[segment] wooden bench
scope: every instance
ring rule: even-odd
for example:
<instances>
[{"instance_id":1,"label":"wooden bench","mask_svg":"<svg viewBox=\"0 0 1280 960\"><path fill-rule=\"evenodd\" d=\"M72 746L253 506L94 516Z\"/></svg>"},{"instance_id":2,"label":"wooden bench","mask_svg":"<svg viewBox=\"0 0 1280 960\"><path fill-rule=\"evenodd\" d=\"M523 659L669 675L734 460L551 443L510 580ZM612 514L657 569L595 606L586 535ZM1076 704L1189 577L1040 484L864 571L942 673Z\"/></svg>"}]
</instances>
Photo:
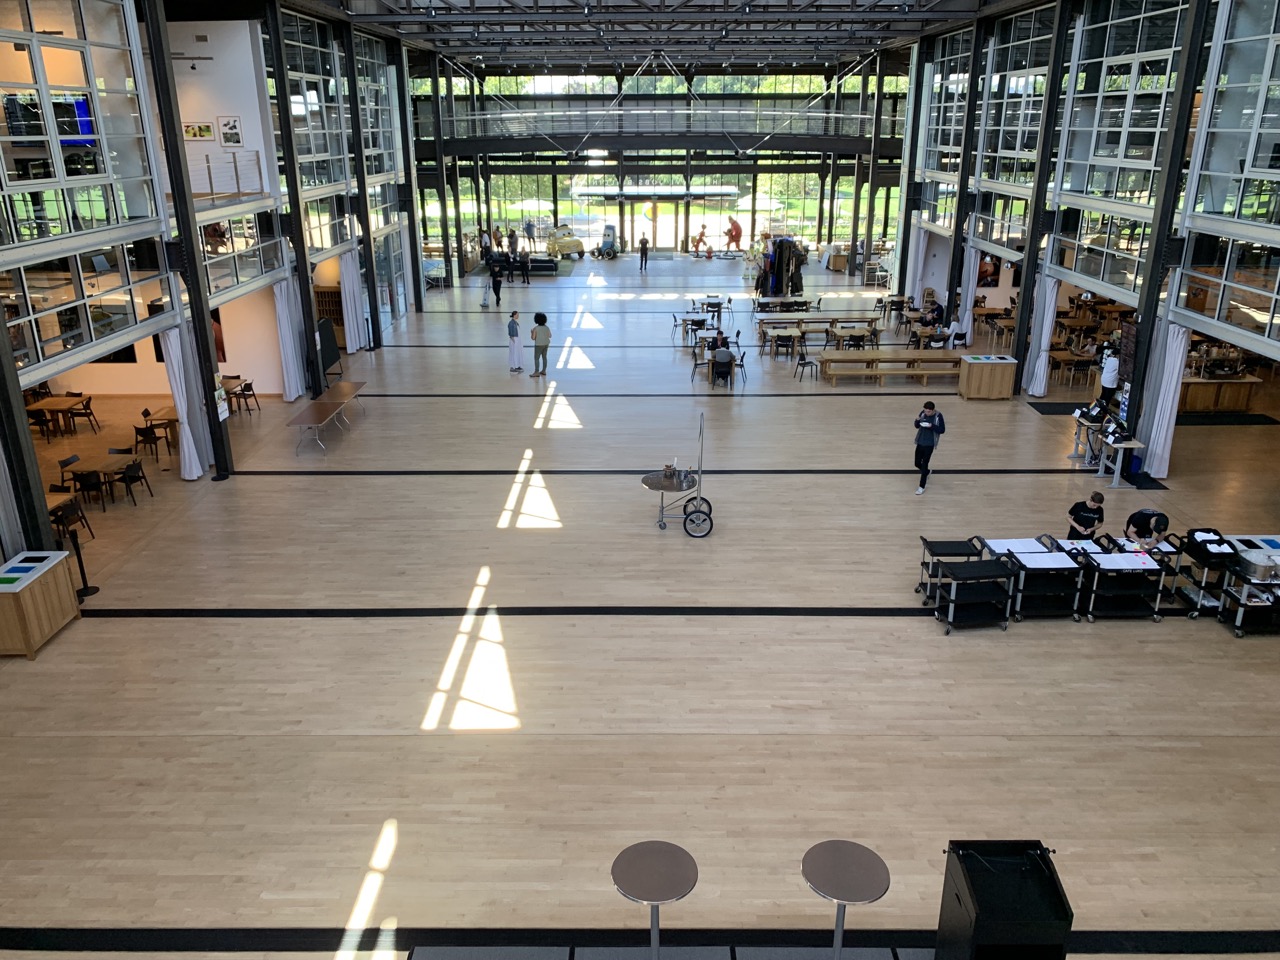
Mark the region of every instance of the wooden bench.
<instances>
[{"instance_id":1,"label":"wooden bench","mask_svg":"<svg viewBox=\"0 0 1280 960\"><path fill-rule=\"evenodd\" d=\"M834 385L837 377L874 378L883 386L885 376L905 376L919 379L926 386L930 375L958 376L962 351L933 349L929 350L841 350L823 351L818 357L820 375Z\"/></svg>"}]
</instances>

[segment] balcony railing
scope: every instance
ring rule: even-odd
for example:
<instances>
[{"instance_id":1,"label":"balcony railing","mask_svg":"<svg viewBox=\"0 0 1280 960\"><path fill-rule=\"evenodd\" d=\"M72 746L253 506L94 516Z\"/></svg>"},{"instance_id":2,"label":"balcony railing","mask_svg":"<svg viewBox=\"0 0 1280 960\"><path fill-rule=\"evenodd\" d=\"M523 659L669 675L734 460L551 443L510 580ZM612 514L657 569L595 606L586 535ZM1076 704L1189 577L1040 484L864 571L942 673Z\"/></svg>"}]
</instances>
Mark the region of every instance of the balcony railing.
<instances>
[{"instance_id":1,"label":"balcony railing","mask_svg":"<svg viewBox=\"0 0 1280 960\"><path fill-rule=\"evenodd\" d=\"M237 150L215 155L188 153L188 165L194 201L197 210L204 210L267 196L270 192L269 185L263 180L259 150ZM167 200L172 201L172 193L166 167L161 166L161 177Z\"/></svg>"},{"instance_id":2,"label":"balcony railing","mask_svg":"<svg viewBox=\"0 0 1280 960\"><path fill-rule=\"evenodd\" d=\"M207 244L205 250L205 266L209 293L216 294L254 279L283 265L283 254L282 242L278 239L260 241L226 253L213 254ZM236 245L240 245L242 241L237 240Z\"/></svg>"},{"instance_id":3,"label":"balcony railing","mask_svg":"<svg viewBox=\"0 0 1280 960\"><path fill-rule=\"evenodd\" d=\"M871 137L874 127L874 116L863 114L849 114L815 110L734 109L716 106L631 108L633 107L493 111L444 119L444 137L460 139L569 135L646 134L756 136L778 135L814 137ZM901 138L906 128L903 118L882 116L880 136ZM420 118L419 137L430 130L429 101L419 101Z\"/></svg>"}]
</instances>

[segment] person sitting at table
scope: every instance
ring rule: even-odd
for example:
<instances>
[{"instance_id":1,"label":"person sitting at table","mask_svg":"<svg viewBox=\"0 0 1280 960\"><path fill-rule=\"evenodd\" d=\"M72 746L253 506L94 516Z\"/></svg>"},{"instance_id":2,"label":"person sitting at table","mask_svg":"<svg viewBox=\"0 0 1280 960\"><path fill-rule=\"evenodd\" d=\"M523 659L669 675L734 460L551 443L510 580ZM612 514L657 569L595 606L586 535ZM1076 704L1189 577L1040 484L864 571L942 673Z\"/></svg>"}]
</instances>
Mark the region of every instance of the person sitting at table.
<instances>
[{"instance_id":1,"label":"person sitting at table","mask_svg":"<svg viewBox=\"0 0 1280 960\"><path fill-rule=\"evenodd\" d=\"M1097 352L1097 348L1096 339L1091 336L1086 338L1083 344L1073 345L1070 349L1071 354L1077 357L1084 358L1091 358L1095 356Z\"/></svg>"},{"instance_id":2,"label":"person sitting at table","mask_svg":"<svg viewBox=\"0 0 1280 960\"><path fill-rule=\"evenodd\" d=\"M728 349L726 337L724 346L717 345L713 357L712 375L713 379L713 386L716 380L723 379L728 385L735 360L734 354Z\"/></svg>"},{"instance_id":3,"label":"person sitting at table","mask_svg":"<svg viewBox=\"0 0 1280 960\"><path fill-rule=\"evenodd\" d=\"M722 348L728 349L730 342L726 332L722 330L718 331L714 340L714 349L718 350Z\"/></svg>"},{"instance_id":4,"label":"person sitting at table","mask_svg":"<svg viewBox=\"0 0 1280 960\"><path fill-rule=\"evenodd\" d=\"M946 338L945 345L946 349L955 349L958 342L964 344L964 334L958 318L953 318L951 322L945 329Z\"/></svg>"},{"instance_id":5,"label":"person sitting at table","mask_svg":"<svg viewBox=\"0 0 1280 960\"><path fill-rule=\"evenodd\" d=\"M945 311L941 303L935 301L932 307L931 307L922 314L920 322L922 326L935 327L941 324L945 316Z\"/></svg>"}]
</instances>

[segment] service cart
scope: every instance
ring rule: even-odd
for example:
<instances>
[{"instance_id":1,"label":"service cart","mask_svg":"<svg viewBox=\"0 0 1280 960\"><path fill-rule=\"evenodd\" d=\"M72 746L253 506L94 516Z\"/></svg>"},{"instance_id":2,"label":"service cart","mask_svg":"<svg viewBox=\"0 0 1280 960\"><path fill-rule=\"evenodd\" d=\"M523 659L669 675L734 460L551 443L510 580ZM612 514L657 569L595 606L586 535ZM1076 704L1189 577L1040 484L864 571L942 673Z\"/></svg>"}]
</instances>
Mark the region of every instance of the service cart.
<instances>
[{"instance_id":1,"label":"service cart","mask_svg":"<svg viewBox=\"0 0 1280 960\"><path fill-rule=\"evenodd\" d=\"M937 587L935 618L946 624L945 634L950 634L953 628L995 624L999 624L1002 630L1007 630L1012 599L1012 585L1015 569L1012 562L1004 557L984 560L938 560L940 578Z\"/></svg>"},{"instance_id":2,"label":"service cart","mask_svg":"<svg viewBox=\"0 0 1280 960\"><path fill-rule=\"evenodd\" d=\"M964 561L980 559L983 553L983 546L978 537L972 537L966 540L929 540L921 535L922 551L919 581L915 589L916 594L924 594L923 604L927 606L937 597L937 588L941 578L939 561L946 559Z\"/></svg>"},{"instance_id":3,"label":"service cart","mask_svg":"<svg viewBox=\"0 0 1280 960\"><path fill-rule=\"evenodd\" d=\"M1013 619L1019 622L1028 617L1066 617L1075 614L1080 580L1084 573L1074 557L1064 552L1042 552L1020 553L1016 552L1008 555L1016 569L1014 584Z\"/></svg>"},{"instance_id":4,"label":"service cart","mask_svg":"<svg viewBox=\"0 0 1280 960\"><path fill-rule=\"evenodd\" d=\"M662 470L644 475L641 479L642 485L647 489L659 492L660 498L657 526L661 529L666 530L668 519L682 520L685 531L690 537L701 538L708 536L713 527L711 502L702 496L703 452L704 448L705 414L699 414L699 452L696 470L678 469L675 462Z\"/></svg>"},{"instance_id":5,"label":"service cart","mask_svg":"<svg viewBox=\"0 0 1280 960\"><path fill-rule=\"evenodd\" d=\"M1167 568L1145 553L1123 553L1101 554L1082 552L1075 555L1083 570L1080 590L1077 595L1075 620L1079 621L1082 609L1088 622L1093 623L1097 617L1116 618L1134 618L1149 617L1157 623L1163 619L1159 612L1160 602Z\"/></svg>"},{"instance_id":6,"label":"service cart","mask_svg":"<svg viewBox=\"0 0 1280 960\"><path fill-rule=\"evenodd\" d=\"M1280 628L1280 535L1234 535L1226 538L1238 551L1228 564L1222 595L1222 609L1218 616L1219 620L1231 626L1237 639L1247 632L1274 632Z\"/></svg>"},{"instance_id":7,"label":"service cart","mask_svg":"<svg viewBox=\"0 0 1280 960\"><path fill-rule=\"evenodd\" d=\"M1218 614L1222 606L1222 593L1229 563L1239 554L1236 548L1217 530L1211 528L1191 529L1182 542L1183 554L1187 561L1186 568L1181 574L1187 582L1182 585L1174 584L1175 595L1191 608L1188 617L1195 620L1203 610Z\"/></svg>"}]
</instances>

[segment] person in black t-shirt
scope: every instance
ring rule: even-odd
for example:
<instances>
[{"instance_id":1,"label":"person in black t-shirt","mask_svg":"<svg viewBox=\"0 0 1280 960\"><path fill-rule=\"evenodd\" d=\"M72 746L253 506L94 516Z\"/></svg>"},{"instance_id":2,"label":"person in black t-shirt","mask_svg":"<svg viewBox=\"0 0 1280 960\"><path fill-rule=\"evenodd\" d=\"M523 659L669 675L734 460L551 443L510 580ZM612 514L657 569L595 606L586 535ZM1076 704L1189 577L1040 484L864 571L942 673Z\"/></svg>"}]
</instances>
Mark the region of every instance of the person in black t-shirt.
<instances>
[{"instance_id":1,"label":"person in black t-shirt","mask_svg":"<svg viewBox=\"0 0 1280 960\"><path fill-rule=\"evenodd\" d=\"M1093 491L1087 501L1076 502L1068 511L1070 527L1066 539L1072 540L1081 539L1090 539L1096 534L1104 519L1104 511L1102 505L1105 499L1102 493Z\"/></svg>"},{"instance_id":2,"label":"person in black t-shirt","mask_svg":"<svg viewBox=\"0 0 1280 960\"><path fill-rule=\"evenodd\" d=\"M1146 551L1154 548L1166 537L1169 527L1169 518L1161 512L1151 508L1143 508L1130 515L1125 526L1125 536L1140 543Z\"/></svg>"}]
</instances>

